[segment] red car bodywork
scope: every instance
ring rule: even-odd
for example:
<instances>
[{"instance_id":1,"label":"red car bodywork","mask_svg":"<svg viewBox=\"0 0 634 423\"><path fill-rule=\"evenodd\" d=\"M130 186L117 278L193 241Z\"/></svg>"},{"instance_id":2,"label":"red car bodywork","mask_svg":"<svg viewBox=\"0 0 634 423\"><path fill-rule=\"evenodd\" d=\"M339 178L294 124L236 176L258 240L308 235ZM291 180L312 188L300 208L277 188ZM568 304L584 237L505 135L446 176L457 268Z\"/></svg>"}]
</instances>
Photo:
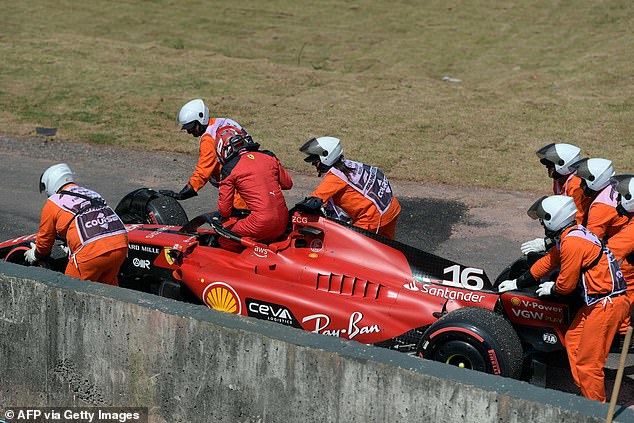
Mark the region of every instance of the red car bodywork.
<instances>
[{"instance_id":1,"label":"red car bodywork","mask_svg":"<svg viewBox=\"0 0 634 423\"><path fill-rule=\"evenodd\" d=\"M292 219L292 229L283 240L265 246L247 239L239 240L245 248L239 253L222 249L212 240L220 234L209 228L184 233L179 226L140 224L127 224L130 250L120 273L120 285L163 295L165 284L186 288L191 297L214 309L270 321L317 333L414 353L421 351L420 339L427 328L452 311L470 307L484 308L506 317L524 344L536 351L549 352L563 349L563 335L569 322L568 305L537 299L533 292L497 293L483 270L458 264L402 244L347 227L319 216L296 213ZM18 262L35 234L0 243L0 259ZM480 338L476 327L450 324L433 332L430 339L440 339L448 330ZM162 281L157 291L144 285L148 281ZM492 360L492 373L496 373L497 360Z\"/></svg>"}]
</instances>

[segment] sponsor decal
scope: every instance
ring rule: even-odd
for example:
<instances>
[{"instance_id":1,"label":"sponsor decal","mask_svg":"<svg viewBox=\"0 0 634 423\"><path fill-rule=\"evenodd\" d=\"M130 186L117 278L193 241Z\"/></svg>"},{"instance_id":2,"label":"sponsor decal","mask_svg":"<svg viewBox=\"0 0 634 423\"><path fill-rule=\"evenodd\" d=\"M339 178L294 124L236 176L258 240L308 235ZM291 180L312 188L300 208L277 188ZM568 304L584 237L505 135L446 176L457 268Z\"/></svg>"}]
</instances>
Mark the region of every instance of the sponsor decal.
<instances>
[{"instance_id":1,"label":"sponsor decal","mask_svg":"<svg viewBox=\"0 0 634 423\"><path fill-rule=\"evenodd\" d=\"M501 372L498 360L495 351L491 348L488 352L489 358L492 365L492 367L493 373L498 375L502 373Z\"/></svg>"},{"instance_id":2,"label":"sponsor decal","mask_svg":"<svg viewBox=\"0 0 634 423\"><path fill-rule=\"evenodd\" d=\"M144 259L140 259L135 257L132 261L133 266L143 269L150 269L150 260Z\"/></svg>"},{"instance_id":3,"label":"sponsor decal","mask_svg":"<svg viewBox=\"0 0 634 423\"><path fill-rule=\"evenodd\" d=\"M307 224L308 222L308 218L304 216L293 216L292 219L292 223Z\"/></svg>"},{"instance_id":4,"label":"sponsor decal","mask_svg":"<svg viewBox=\"0 0 634 423\"><path fill-rule=\"evenodd\" d=\"M160 248L158 247L145 245L133 244L129 244L129 249L142 252L146 252L154 254L159 254L160 250Z\"/></svg>"},{"instance_id":5,"label":"sponsor decal","mask_svg":"<svg viewBox=\"0 0 634 423\"><path fill-rule=\"evenodd\" d=\"M203 292L203 299L205 304L212 309L235 314L241 314L241 302L239 296L233 288L224 282L215 282L208 285Z\"/></svg>"},{"instance_id":6,"label":"sponsor decal","mask_svg":"<svg viewBox=\"0 0 634 423\"><path fill-rule=\"evenodd\" d=\"M364 315L361 312L355 311L350 316L347 328L330 328L331 318L325 314L314 314L303 318L301 323L305 323L313 321L315 322L315 326L312 332L324 335L347 338L352 339L358 335L381 332L379 325L360 325Z\"/></svg>"},{"instance_id":7,"label":"sponsor decal","mask_svg":"<svg viewBox=\"0 0 634 423\"><path fill-rule=\"evenodd\" d=\"M253 250L255 255L258 257L263 258L267 258L268 256L268 250L259 246L256 245Z\"/></svg>"},{"instance_id":8,"label":"sponsor decal","mask_svg":"<svg viewBox=\"0 0 634 423\"><path fill-rule=\"evenodd\" d=\"M254 158L256 157L252 154L251 153L247 154L247 157L252 160L256 159Z\"/></svg>"},{"instance_id":9,"label":"sponsor decal","mask_svg":"<svg viewBox=\"0 0 634 423\"><path fill-rule=\"evenodd\" d=\"M103 212L99 212L99 214L93 219L89 220L85 222L85 226L89 229L94 227L99 226L105 229L108 229L109 223L118 221L119 219L117 215L112 215L106 216Z\"/></svg>"},{"instance_id":10,"label":"sponsor decal","mask_svg":"<svg viewBox=\"0 0 634 423\"><path fill-rule=\"evenodd\" d=\"M25 241L32 239L35 239L37 234L34 234L30 235L22 236L6 242L3 242L3 244L16 243L22 242Z\"/></svg>"},{"instance_id":11,"label":"sponsor decal","mask_svg":"<svg viewBox=\"0 0 634 423\"><path fill-rule=\"evenodd\" d=\"M453 300L463 301L475 303L479 303L486 297L484 296L472 291L467 292L460 290L460 291L451 289L447 287L441 287L430 284L423 284L421 290L422 293L431 295L446 299Z\"/></svg>"},{"instance_id":12,"label":"sponsor decal","mask_svg":"<svg viewBox=\"0 0 634 423\"><path fill-rule=\"evenodd\" d=\"M302 328L301 327L289 309L284 306L255 299L248 298L245 300L247 309L248 316L270 321L298 328Z\"/></svg>"},{"instance_id":13,"label":"sponsor decal","mask_svg":"<svg viewBox=\"0 0 634 423\"><path fill-rule=\"evenodd\" d=\"M538 303L540 302L523 300L522 302L521 302L524 307L551 312L559 313L563 313L563 309L561 307L554 305L549 305Z\"/></svg>"},{"instance_id":14,"label":"sponsor decal","mask_svg":"<svg viewBox=\"0 0 634 423\"><path fill-rule=\"evenodd\" d=\"M323 241L320 239L313 239L310 244L310 250L315 253L321 251L323 247Z\"/></svg>"},{"instance_id":15,"label":"sponsor decal","mask_svg":"<svg viewBox=\"0 0 634 423\"><path fill-rule=\"evenodd\" d=\"M549 333L544 333L543 336L543 341L548 344L556 344L558 340L557 336L555 334Z\"/></svg>"},{"instance_id":16,"label":"sponsor decal","mask_svg":"<svg viewBox=\"0 0 634 423\"><path fill-rule=\"evenodd\" d=\"M168 230L172 228L171 226L167 226L165 227L161 227L156 229L145 237L146 239L150 239L161 234L163 232Z\"/></svg>"},{"instance_id":17,"label":"sponsor decal","mask_svg":"<svg viewBox=\"0 0 634 423\"><path fill-rule=\"evenodd\" d=\"M462 269L460 265L456 264L443 269L443 274L451 273L451 280L445 280L441 281L442 284L456 287L474 290L482 290L484 287L484 281L479 275L484 275L484 271L482 269L469 267Z\"/></svg>"},{"instance_id":18,"label":"sponsor decal","mask_svg":"<svg viewBox=\"0 0 634 423\"><path fill-rule=\"evenodd\" d=\"M310 258L318 258L319 256L318 254L314 253L309 253L308 256Z\"/></svg>"},{"instance_id":19,"label":"sponsor decal","mask_svg":"<svg viewBox=\"0 0 634 423\"><path fill-rule=\"evenodd\" d=\"M415 280L414 280L409 283L403 285L404 288L409 290L412 291L419 291L420 289L417 284Z\"/></svg>"},{"instance_id":20,"label":"sponsor decal","mask_svg":"<svg viewBox=\"0 0 634 423\"><path fill-rule=\"evenodd\" d=\"M517 307L523 307L521 308L511 308L512 313L517 317L521 317L527 319L544 321L557 324L563 324L563 308L559 306L543 304L536 301L526 300L520 300L519 298L513 297L511 300L511 304Z\"/></svg>"}]
</instances>

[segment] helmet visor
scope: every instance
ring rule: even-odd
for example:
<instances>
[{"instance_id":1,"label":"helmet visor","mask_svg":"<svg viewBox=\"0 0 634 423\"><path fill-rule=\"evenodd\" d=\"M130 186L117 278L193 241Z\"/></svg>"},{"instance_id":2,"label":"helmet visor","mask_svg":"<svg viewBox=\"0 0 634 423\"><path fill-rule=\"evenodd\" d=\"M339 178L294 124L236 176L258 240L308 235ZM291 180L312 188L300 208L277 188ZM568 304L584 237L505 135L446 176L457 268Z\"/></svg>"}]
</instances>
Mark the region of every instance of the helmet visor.
<instances>
[{"instance_id":1,"label":"helmet visor","mask_svg":"<svg viewBox=\"0 0 634 423\"><path fill-rule=\"evenodd\" d=\"M45 191L46 187L43 181L43 179L44 173L42 173L39 180L39 192L41 193Z\"/></svg>"},{"instance_id":2,"label":"helmet visor","mask_svg":"<svg viewBox=\"0 0 634 423\"><path fill-rule=\"evenodd\" d=\"M323 148L319 143L316 138L312 138L303 145L299 150L309 156L305 161L312 156L328 156L328 151ZM313 162L314 158L309 161Z\"/></svg>"},{"instance_id":3,"label":"helmet visor","mask_svg":"<svg viewBox=\"0 0 634 423\"><path fill-rule=\"evenodd\" d=\"M589 158L585 158L581 160L571 165L571 166L576 172L577 176L583 179L591 182L595 180L595 176L589 168L588 163Z\"/></svg>"},{"instance_id":4,"label":"helmet visor","mask_svg":"<svg viewBox=\"0 0 634 423\"><path fill-rule=\"evenodd\" d=\"M560 157L558 154L554 143L551 143L537 150L536 154L540 159L541 163L547 166L551 166L556 164L563 165L564 161Z\"/></svg>"},{"instance_id":5,"label":"helmet visor","mask_svg":"<svg viewBox=\"0 0 634 423\"><path fill-rule=\"evenodd\" d=\"M530 218L536 220L550 220L550 215L543 208L542 204L543 200L547 198L547 196L543 196L532 205L528 209L527 213Z\"/></svg>"}]
</instances>

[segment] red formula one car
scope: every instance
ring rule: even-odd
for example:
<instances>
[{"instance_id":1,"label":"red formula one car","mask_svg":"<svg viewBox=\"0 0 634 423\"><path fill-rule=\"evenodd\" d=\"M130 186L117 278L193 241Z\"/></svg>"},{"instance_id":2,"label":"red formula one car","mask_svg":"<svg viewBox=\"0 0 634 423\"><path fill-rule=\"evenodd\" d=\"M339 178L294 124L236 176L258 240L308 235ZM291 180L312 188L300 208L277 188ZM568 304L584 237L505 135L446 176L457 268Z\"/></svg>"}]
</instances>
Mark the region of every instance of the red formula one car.
<instances>
[{"instance_id":1,"label":"red formula one car","mask_svg":"<svg viewBox=\"0 0 634 423\"><path fill-rule=\"evenodd\" d=\"M395 241L335 222L319 215L296 212L292 214L289 229L283 238L268 245L241 238L203 215L189 222L178 202L149 189L140 189L124 197L116 210L127 225L129 240L129 255L120 272L120 285L168 297L204 304L213 309L274 322L328 336L333 336L392 349L458 366L515 378L528 378L537 356L564 350L562 339L571 316L569 306L561 301L538 299L533 291L498 294L484 270L459 264ZM0 260L24 264L23 254L35 234L0 243ZM244 251L237 253L222 249L217 244L218 237L226 237L242 244ZM67 259L55 249L46 263L53 270L63 271ZM525 270L525 263L519 262L501 274L498 280L516 276ZM199 228L210 223L211 229Z\"/></svg>"}]
</instances>

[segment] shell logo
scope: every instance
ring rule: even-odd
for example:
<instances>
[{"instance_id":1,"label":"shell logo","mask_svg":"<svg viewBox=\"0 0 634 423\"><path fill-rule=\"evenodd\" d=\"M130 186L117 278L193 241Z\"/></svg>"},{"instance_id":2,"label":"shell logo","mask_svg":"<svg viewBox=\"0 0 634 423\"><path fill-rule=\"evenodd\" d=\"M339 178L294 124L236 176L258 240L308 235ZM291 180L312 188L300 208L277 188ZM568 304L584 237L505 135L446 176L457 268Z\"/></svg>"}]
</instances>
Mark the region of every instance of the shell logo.
<instances>
[{"instance_id":1,"label":"shell logo","mask_svg":"<svg viewBox=\"0 0 634 423\"><path fill-rule=\"evenodd\" d=\"M522 303L521 302L517 297L513 297L511 300L511 302L514 306L518 306Z\"/></svg>"},{"instance_id":2,"label":"shell logo","mask_svg":"<svg viewBox=\"0 0 634 423\"><path fill-rule=\"evenodd\" d=\"M222 282L214 282L206 287L203 293L203 299L205 304L212 309L235 314L241 314L241 301L235 290L227 284Z\"/></svg>"}]
</instances>

